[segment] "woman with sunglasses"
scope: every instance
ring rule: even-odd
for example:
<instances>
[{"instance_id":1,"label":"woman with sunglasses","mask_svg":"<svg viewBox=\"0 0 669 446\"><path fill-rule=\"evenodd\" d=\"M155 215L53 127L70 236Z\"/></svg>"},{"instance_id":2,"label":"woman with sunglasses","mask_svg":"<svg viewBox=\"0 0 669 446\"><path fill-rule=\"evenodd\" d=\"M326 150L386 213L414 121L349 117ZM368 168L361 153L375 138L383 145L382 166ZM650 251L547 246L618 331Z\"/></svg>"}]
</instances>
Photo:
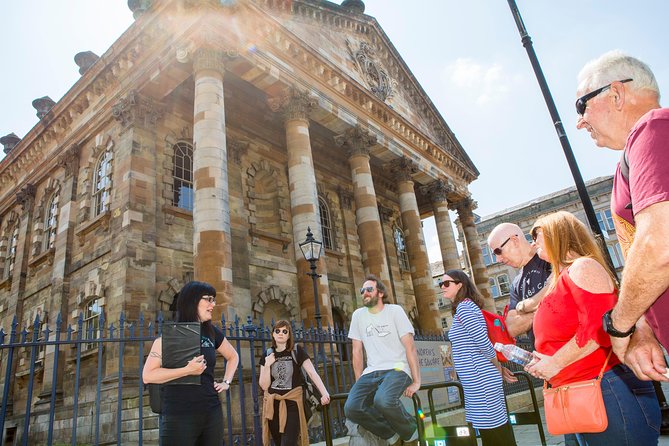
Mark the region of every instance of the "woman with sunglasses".
<instances>
[{"instance_id":1,"label":"woman with sunglasses","mask_svg":"<svg viewBox=\"0 0 669 446\"><path fill-rule=\"evenodd\" d=\"M439 284L445 298L452 301L453 322L448 334L451 345L453 362L464 391L466 420L480 431L483 446L499 445L504 446L512 446L516 444L514 434L508 418L503 389L503 376L501 366L496 357L496 353L488 337L486 324L482 313L483 299L472 280L462 270L448 270Z\"/></svg>"},{"instance_id":2,"label":"woman with sunglasses","mask_svg":"<svg viewBox=\"0 0 669 446\"><path fill-rule=\"evenodd\" d=\"M201 322L201 354L196 356L181 368L168 369L162 367L162 341L160 337L155 340L144 366L142 375L144 383L162 384L189 375L200 375L200 385L172 385L163 387L160 433L160 446L223 446L223 422L221 402L218 394L229 389L239 362L238 355L221 330L214 326L211 321L215 304L216 290L208 283L193 281L186 284L178 294L177 305L177 322ZM214 380L217 352L227 360L223 380L220 384Z\"/></svg>"},{"instance_id":3,"label":"woman with sunglasses","mask_svg":"<svg viewBox=\"0 0 669 446\"><path fill-rule=\"evenodd\" d=\"M260 372L259 383L264 392L263 409L263 446L270 446L270 435L276 446L308 446L309 442L307 427L307 421L304 414L302 385L304 380L301 370L303 368L321 393L321 404L325 405L330 402L329 394L322 380L316 371L313 364L304 348L295 343L290 322L286 320L279 320L272 331L272 346L267 355L260 360Z\"/></svg>"},{"instance_id":4,"label":"woman with sunglasses","mask_svg":"<svg viewBox=\"0 0 669 446\"><path fill-rule=\"evenodd\" d=\"M604 331L602 322L604 314L612 308L617 300L616 277L607 267L602 252L586 226L572 214L561 211L540 217L531 231L539 256L551 264L553 277L534 317L536 358L525 368L529 373L548 382L553 387L596 378L603 369L601 388L608 421L608 428L602 433L575 433L581 446L614 445L656 445L659 437L660 412L652 383L640 381L611 351L610 336Z\"/></svg>"}]
</instances>

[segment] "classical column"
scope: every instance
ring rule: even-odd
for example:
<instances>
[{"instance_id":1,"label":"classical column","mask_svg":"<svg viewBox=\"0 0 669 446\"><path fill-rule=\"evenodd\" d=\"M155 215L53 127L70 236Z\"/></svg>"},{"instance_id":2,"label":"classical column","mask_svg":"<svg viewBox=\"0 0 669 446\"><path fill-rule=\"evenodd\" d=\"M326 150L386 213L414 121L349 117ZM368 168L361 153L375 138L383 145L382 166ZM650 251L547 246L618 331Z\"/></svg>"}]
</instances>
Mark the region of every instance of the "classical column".
<instances>
[{"instance_id":1,"label":"classical column","mask_svg":"<svg viewBox=\"0 0 669 446\"><path fill-rule=\"evenodd\" d=\"M314 320L315 312L315 301L312 278L306 274L311 270L298 245L305 239L309 227L315 239L323 241L319 213L318 195L309 134L309 113L317 104L308 92L291 87L282 96L270 99L269 103L271 110L284 114L288 160L288 171L294 247L297 269L300 306L305 323ZM332 315L326 263L322 257L317 264L317 273L321 275L318 286L318 296L323 326L332 325Z\"/></svg>"},{"instance_id":2,"label":"classical column","mask_svg":"<svg viewBox=\"0 0 669 446\"><path fill-rule=\"evenodd\" d=\"M453 203L452 207L457 210L463 231L470 260L473 278L485 301L485 309L495 313L495 306L490 291L489 279L487 273L483 260L482 252L475 224L473 211L476 206L475 202L470 198L464 198L459 201Z\"/></svg>"},{"instance_id":3,"label":"classical column","mask_svg":"<svg viewBox=\"0 0 669 446\"><path fill-rule=\"evenodd\" d=\"M356 209L356 224L360 244L363 266L366 274L373 274L384 282L388 291L387 297L389 302L395 302L391 289L390 278L377 201L370 165L370 149L376 142L376 138L360 126L356 126L335 137L336 144L348 151L350 168L352 173L353 192Z\"/></svg>"},{"instance_id":4,"label":"classical column","mask_svg":"<svg viewBox=\"0 0 669 446\"><path fill-rule=\"evenodd\" d=\"M452 192L452 188L448 184L442 180L436 180L420 189L424 195L428 196L433 206L433 210L444 270L455 269L461 269L461 267L451 220L450 220L447 197Z\"/></svg>"},{"instance_id":5,"label":"classical column","mask_svg":"<svg viewBox=\"0 0 669 446\"><path fill-rule=\"evenodd\" d=\"M214 320L220 320L221 314L225 312L232 301L232 259L228 175L223 82L224 74L223 52L217 50L205 48L196 51L193 62L195 90L194 101L193 137L194 145L193 165L194 183L193 230L194 280L208 282L218 291L214 316Z\"/></svg>"},{"instance_id":6,"label":"classical column","mask_svg":"<svg viewBox=\"0 0 669 446\"><path fill-rule=\"evenodd\" d=\"M390 168L398 187L400 210L410 266L410 270L418 314L418 322L420 329L431 331L441 331L440 317L435 300L435 296L428 256L421 225L421 220L414 188L412 177L418 170L414 163L405 157L392 160Z\"/></svg>"}]
</instances>

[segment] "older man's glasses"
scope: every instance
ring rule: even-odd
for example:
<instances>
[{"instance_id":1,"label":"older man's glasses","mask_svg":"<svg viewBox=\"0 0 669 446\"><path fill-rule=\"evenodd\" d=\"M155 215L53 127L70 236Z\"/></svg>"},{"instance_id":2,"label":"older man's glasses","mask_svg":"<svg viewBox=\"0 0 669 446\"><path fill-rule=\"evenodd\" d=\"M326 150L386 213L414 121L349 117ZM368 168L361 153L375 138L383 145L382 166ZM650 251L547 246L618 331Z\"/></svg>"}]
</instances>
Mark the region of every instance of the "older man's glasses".
<instances>
[{"instance_id":1,"label":"older man's glasses","mask_svg":"<svg viewBox=\"0 0 669 446\"><path fill-rule=\"evenodd\" d=\"M452 282L452 284L457 284L461 282L454 280L444 280L438 282L438 286L441 290L442 287L448 288Z\"/></svg>"},{"instance_id":2,"label":"older man's glasses","mask_svg":"<svg viewBox=\"0 0 669 446\"><path fill-rule=\"evenodd\" d=\"M499 247L494 249L493 252L496 256L498 256L502 254L502 250L505 245L510 241L513 236L507 238Z\"/></svg>"},{"instance_id":3,"label":"older man's glasses","mask_svg":"<svg viewBox=\"0 0 669 446\"><path fill-rule=\"evenodd\" d=\"M587 107L587 102L601 93L611 87L612 83L606 85L587 94L577 99L575 105L578 115L583 116ZM629 78L619 81L622 83L630 82L634 79Z\"/></svg>"},{"instance_id":4,"label":"older man's glasses","mask_svg":"<svg viewBox=\"0 0 669 446\"><path fill-rule=\"evenodd\" d=\"M373 286L369 286L367 287L363 287L360 289L360 293L361 295L365 293L366 292L371 293L374 291L374 287Z\"/></svg>"},{"instance_id":5,"label":"older man's glasses","mask_svg":"<svg viewBox=\"0 0 669 446\"><path fill-rule=\"evenodd\" d=\"M274 330L275 335L276 334L283 334L285 335L289 333L289 330L287 329L282 329L278 328Z\"/></svg>"},{"instance_id":6,"label":"older man's glasses","mask_svg":"<svg viewBox=\"0 0 669 446\"><path fill-rule=\"evenodd\" d=\"M201 299L206 301L211 304L211 303L215 303L215 297L213 296L202 296Z\"/></svg>"}]
</instances>

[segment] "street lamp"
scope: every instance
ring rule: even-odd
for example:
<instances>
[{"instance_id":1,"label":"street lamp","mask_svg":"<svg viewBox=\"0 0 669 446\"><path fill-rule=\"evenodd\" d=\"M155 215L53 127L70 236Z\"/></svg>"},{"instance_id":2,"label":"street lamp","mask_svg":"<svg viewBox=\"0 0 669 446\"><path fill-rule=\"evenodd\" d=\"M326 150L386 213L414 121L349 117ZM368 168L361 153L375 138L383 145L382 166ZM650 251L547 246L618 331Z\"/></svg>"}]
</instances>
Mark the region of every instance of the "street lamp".
<instances>
[{"instance_id":1,"label":"street lamp","mask_svg":"<svg viewBox=\"0 0 669 446\"><path fill-rule=\"evenodd\" d=\"M317 324L318 333L320 334L322 329L321 320L320 308L318 294L318 279L322 276L316 273L316 264L319 260L322 253L322 241L315 240L309 226L308 228L305 241L299 244L300 249L304 257L309 263L311 272L305 273L312 277L315 305L315 317Z\"/></svg>"}]
</instances>

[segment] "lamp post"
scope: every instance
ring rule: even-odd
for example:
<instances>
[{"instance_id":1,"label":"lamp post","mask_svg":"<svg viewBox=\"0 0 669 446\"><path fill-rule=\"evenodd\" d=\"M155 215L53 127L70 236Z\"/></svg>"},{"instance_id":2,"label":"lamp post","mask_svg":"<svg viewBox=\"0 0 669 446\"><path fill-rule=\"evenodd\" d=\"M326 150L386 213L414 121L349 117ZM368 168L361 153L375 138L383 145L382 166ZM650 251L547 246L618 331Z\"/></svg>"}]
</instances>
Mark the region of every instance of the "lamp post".
<instances>
[{"instance_id":1,"label":"lamp post","mask_svg":"<svg viewBox=\"0 0 669 446\"><path fill-rule=\"evenodd\" d=\"M318 280L321 276L316 271L316 264L319 260L322 252L322 241L315 240L309 226L308 228L305 241L299 244L300 249L304 257L310 263L310 272L306 273L308 275L312 278L315 304L315 317L317 324L318 334L320 335L322 329L320 309L318 294Z\"/></svg>"}]
</instances>

